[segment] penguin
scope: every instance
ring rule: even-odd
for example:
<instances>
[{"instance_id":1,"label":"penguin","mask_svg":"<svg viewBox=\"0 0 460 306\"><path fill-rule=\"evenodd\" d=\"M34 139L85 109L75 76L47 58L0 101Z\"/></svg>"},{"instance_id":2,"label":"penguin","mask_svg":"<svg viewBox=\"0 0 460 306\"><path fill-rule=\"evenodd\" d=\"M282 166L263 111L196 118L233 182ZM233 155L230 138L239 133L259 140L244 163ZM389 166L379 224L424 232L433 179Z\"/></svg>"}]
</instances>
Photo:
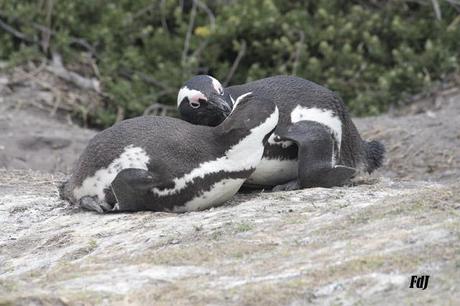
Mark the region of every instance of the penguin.
<instances>
[{"instance_id":1,"label":"penguin","mask_svg":"<svg viewBox=\"0 0 460 306\"><path fill-rule=\"evenodd\" d=\"M60 197L83 208L101 213L110 212L130 212L147 210L154 211L183 212L201 210L224 203L236 193L244 182L255 170L263 155L265 144L278 123L278 110L274 102L259 99L256 95L249 92L236 99L238 104L219 125L213 127L195 125L177 118L154 116L145 116L124 120L101 132L92 138L79 159L70 177L60 188Z\"/></svg>"},{"instance_id":2,"label":"penguin","mask_svg":"<svg viewBox=\"0 0 460 306\"><path fill-rule=\"evenodd\" d=\"M249 91L257 95L263 100L275 102L279 110L279 123L266 144L263 157L255 172L245 181L245 186L255 188L273 188L274 191L293 190L314 187L331 187L345 185L358 174L364 172L371 173L382 165L385 151L384 145L377 141L364 141L352 121L344 103L336 93L313 82L294 76L274 76L239 85L224 88L218 80L208 75L197 75L188 80L178 92L177 103L178 112L183 119L193 124L213 126L224 120L240 96Z\"/></svg>"}]
</instances>

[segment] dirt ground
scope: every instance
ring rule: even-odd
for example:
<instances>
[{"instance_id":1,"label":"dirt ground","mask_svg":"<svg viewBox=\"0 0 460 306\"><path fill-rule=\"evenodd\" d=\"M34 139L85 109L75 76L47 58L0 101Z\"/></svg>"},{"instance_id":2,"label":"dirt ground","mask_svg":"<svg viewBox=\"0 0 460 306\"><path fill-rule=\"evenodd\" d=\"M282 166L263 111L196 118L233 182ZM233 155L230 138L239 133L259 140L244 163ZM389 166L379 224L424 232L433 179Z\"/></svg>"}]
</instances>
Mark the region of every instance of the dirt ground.
<instances>
[{"instance_id":1,"label":"dirt ground","mask_svg":"<svg viewBox=\"0 0 460 306\"><path fill-rule=\"evenodd\" d=\"M61 100L84 100L80 102L82 109L94 96L68 86L58 93L56 88L63 88L62 84L49 76L29 78L17 73L12 75L0 75L0 166L9 169L31 169L49 173L68 173L89 139L94 135L95 131L84 129L72 123L68 116L64 116L55 110L65 103ZM460 88L453 88L438 93L434 96L420 100L411 106L394 113L376 117L358 118L354 120L364 138L370 138L382 141L388 151L384 166L377 175L405 180L425 180L442 181L457 179L460 173L460 132L458 120L460 113ZM42 83L50 78L49 83ZM20 82L16 79L26 79Z\"/></svg>"},{"instance_id":2,"label":"dirt ground","mask_svg":"<svg viewBox=\"0 0 460 306\"><path fill-rule=\"evenodd\" d=\"M365 177L355 186L329 189L317 188L292 192L240 194L224 206L200 212L181 214L149 213L101 215L81 211L58 199L56 185L69 170L88 140L95 132L74 125L53 109L57 92L31 78L13 83L10 75L0 75L0 239L0 305L262 305L279 305L430 304L455 305L460 299L460 183L458 179L460 172L460 90L450 89L393 114L355 120L363 135L383 141L389 151L384 167L371 177ZM427 290L409 288L411 275L431 275ZM52 105L39 111L36 105Z\"/></svg>"}]
</instances>

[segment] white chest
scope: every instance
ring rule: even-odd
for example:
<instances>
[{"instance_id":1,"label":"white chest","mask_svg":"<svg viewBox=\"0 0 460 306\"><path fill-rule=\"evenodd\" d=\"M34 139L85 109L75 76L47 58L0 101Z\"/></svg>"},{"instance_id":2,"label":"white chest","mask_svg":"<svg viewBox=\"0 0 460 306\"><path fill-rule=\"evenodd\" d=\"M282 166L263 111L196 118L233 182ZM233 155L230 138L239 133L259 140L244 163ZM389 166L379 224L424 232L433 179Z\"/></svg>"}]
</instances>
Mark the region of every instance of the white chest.
<instances>
[{"instance_id":1,"label":"white chest","mask_svg":"<svg viewBox=\"0 0 460 306\"><path fill-rule=\"evenodd\" d=\"M287 182L296 178L298 173L298 165L297 160L285 160L269 159L263 158L256 168L255 172L248 178L247 182L251 184L264 186L262 185L272 186L281 184Z\"/></svg>"},{"instance_id":2,"label":"white chest","mask_svg":"<svg viewBox=\"0 0 460 306\"><path fill-rule=\"evenodd\" d=\"M202 193L193 199L187 202L182 206L177 206L174 208L174 212L181 212L194 211L206 209L212 206L216 206L221 204L230 199L241 187L245 180L243 179L225 179L212 185L210 190Z\"/></svg>"}]
</instances>

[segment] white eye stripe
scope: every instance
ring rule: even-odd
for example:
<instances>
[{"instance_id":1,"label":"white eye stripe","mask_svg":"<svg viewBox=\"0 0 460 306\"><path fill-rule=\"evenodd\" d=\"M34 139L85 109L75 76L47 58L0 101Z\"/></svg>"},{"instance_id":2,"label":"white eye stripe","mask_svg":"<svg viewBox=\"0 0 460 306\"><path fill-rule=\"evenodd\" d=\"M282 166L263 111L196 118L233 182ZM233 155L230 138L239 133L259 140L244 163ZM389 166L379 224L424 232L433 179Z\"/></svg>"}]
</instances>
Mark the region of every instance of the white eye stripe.
<instances>
[{"instance_id":1,"label":"white eye stripe","mask_svg":"<svg viewBox=\"0 0 460 306\"><path fill-rule=\"evenodd\" d=\"M197 101L200 99L207 100L207 97L200 91L192 89L189 89L189 88L185 86L186 87L181 88L178 94L177 103L178 108L182 102L185 98L188 98L189 101Z\"/></svg>"},{"instance_id":2,"label":"white eye stripe","mask_svg":"<svg viewBox=\"0 0 460 306\"><path fill-rule=\"evenodd\" d=\"M210 76L208 77L211 79L214 89L221 95L225 94L224 93L223 87L220 82L216 79Z\"/></svg>"}]
</instances>

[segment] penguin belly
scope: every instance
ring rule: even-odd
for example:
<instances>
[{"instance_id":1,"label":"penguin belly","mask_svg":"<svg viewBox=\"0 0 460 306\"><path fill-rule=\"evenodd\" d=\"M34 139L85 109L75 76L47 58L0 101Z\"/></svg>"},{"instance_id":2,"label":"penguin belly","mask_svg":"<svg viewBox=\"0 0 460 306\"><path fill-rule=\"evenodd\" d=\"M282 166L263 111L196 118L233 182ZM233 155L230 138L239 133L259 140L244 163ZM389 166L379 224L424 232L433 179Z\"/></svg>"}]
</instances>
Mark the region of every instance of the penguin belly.
<instances>
[{"instance_id":1,"label":"penguin belly","mask_svg":"<svg viewBox=\"0 0 460 306\"><path fill-rule=\"evenodd\" d=\"M264 148L264 153L262 159L257 166L256 169L246 182L247 186L262 187L271 187L289 182L297 178L298 172L298 148L292 141L284 140L278 140L277 130L271 134ZM284 129L284 124L279 124L277 128L278 129Z\"/></svg>"},{"instance_id":2,"label":"penguin belly","mask_svg":"<svg viewBox=\"0 0 460 306\"><path fill-rule=\"evenodd\" d=\"M211 186L210 190L204 192L198 196L187 202L182 206L175 206L173 211L179 213L190 211L204 210L213 206L219 205L229 200L238 191L245 181L245 179L225 179L218 182Z\"/></svg>"},{"instance_id":3,"label":"penguin belly","mask_svg":"<svg viewBox=\"0 0 460 306\"><path fill-rule=\"evenodd\" d=\"M297 159L278 159L274 158L264 157L261 161L257 166L253 174L248 178L246 182L251 185L264 186L273 186L282 184L292 180L296 179L298 174L298 164Z\"/></svg>"}]
</instances>

